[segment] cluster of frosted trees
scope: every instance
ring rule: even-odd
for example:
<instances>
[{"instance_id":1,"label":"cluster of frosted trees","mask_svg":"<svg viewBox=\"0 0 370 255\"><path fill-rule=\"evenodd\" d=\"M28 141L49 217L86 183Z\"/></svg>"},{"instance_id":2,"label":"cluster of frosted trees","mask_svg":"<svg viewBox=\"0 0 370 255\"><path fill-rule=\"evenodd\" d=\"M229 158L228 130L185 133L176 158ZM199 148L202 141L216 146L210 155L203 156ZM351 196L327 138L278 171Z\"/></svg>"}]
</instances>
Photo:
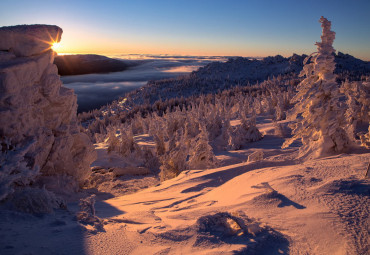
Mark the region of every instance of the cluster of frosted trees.
<instances>
[{"instance_id":1,"label":"cluster of frosted trees","mask_svg":"<svg viewBox=\"0 0 370 255\"><path fill-rule=\"evenodd\" d=\"M134 159L142 159L142 165L152 169L159 167L162 179L172 178L185 169L203 169L217 166L214 150L238 150L250 143L263 138L256 126L256 118L260 115L269 115L276 122L286 119L290 120L291 134L283 134L288 138L283 145L283 148L290 146L295 140L301 140L300 157L319 157L347 151L357 143L370 148L370 84L366 75L361 81L350 81L351 78L360 76L347 71L339 76L334 74L335 68L333 42L336 34L331 29L331 23L322 17L320 21L323 29L322 42L317 43L318 51L305 59L303 68L299 78L293 73L279 76L251 86L235 86L217 93L185 98L174 98L172 94L161 94L166 100L157 101L153 104L144 103L122 109L122 103L116 102L102 111L81 115L80 119L87 125L86 131L95 142L109 140L109 150L118 151L122 156ZM154 140L156 149L152 150L138 146L135 142L134 135L149 134ZM207 78L195 75L178 79L181 84L189 82L193 76L198 80ZM153 93L157 93L156 87L152 85ZM218 64L217 70L221 70L222 64ZM272 58L274 65L278 59ZM340 84L345 77L349 78Z\"/></svg>"},{"instance_id":2,"label":"cluster of frosted trees","mask_svg":"<svg viewBox=\"0 0 370 255\"><path fill-rule=\"evenodd\" d=\"M263 114L271 115L276 120L285 119L285 112L290 106L289 102L293 95L293 87L290 76L279 77L245 88L239 87L224 91L217 94L212 94L184 99L172 99L157 103L150 107L142 106L137 109L133 109L125 114L112 111L106 112L104 116L97 117L94 121L89 124L87 131L96 142L108 141L109 146L108 150L117 152L126 158L136 160L141 159L140 165L154 170L159 169L162 181L176 176L184 170L189 169L203 169L215 167L218 163L213 151L228 150L240 150L249 143L260 140L262 136L256 126L256 116ZM134 136L148 134L153 140L155 144L155 149L149 149L145 146L140 146L135 143Z\"/></svg>"}]
</instances>

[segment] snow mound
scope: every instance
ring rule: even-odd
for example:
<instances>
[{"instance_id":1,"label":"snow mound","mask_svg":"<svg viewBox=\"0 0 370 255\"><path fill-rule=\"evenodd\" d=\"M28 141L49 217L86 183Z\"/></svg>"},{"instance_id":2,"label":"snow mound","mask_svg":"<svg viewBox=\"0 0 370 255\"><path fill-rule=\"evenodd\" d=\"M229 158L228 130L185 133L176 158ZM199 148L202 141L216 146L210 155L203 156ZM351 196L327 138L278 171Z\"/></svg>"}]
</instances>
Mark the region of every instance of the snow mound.
<instances>
[{"instance_id":1,"label":"snow mound","mask_svg":"<svg viewBox=\"0 0 370 255\"><path fill-rule=\"evenodd\" d=\"M27 187L23 189L18 189L8 198L6 202L10 203L10 207L14 210L33 214L37 214L52 213L54 209L61 208L66 208L64 201L57 197L52 193L43 188L43 189Z\"/></svg>"},{"instance_id":2,"label":"snow mound","mask_svg":"<svg viewBox=\"0 0 370 255\"><path fill-rule=\"evenodd\" d=\"M162 242L176 242L176 247L172 247L169 251L173 254L186 250L189 252L203 252L207 251L213 254L284 254L289 251L288 244L288 239L282 234L265 225L247 217L243 212L236 212L232 213L226 212L220 212L203 216L197 219L196 223L186 228L181 228L164 232L163 233L155 234L156 238Z\"/></svg>"}]
</instances>

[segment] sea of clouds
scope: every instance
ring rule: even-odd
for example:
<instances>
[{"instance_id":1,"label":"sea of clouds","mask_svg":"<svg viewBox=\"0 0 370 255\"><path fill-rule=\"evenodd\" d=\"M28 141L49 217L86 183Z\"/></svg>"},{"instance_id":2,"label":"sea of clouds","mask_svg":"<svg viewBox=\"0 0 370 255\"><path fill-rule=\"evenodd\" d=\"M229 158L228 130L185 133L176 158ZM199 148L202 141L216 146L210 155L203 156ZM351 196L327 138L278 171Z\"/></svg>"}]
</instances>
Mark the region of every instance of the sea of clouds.
<instances>
[{"instance_id":1,"label":"sea of clouds","mask_svg":"<svg viewBox=\"0 0 370 255\"><path fill-rule=\"evenodd\" d=\"M78 112L86 111L98 108L115 100L129 92L145 85L150 80L157 80L175 77L192 72L205 65L214 61L226 61L229 57L209 56L187 56L165 55L137 54L123 54L119 55L107 55L108 57L122 60L130 65L129 69L121 72L117 72L102 74L92 74L68 76L62 76L61 79L66 87L74 89L78 99Z\"/></svg>"}]
</instances>

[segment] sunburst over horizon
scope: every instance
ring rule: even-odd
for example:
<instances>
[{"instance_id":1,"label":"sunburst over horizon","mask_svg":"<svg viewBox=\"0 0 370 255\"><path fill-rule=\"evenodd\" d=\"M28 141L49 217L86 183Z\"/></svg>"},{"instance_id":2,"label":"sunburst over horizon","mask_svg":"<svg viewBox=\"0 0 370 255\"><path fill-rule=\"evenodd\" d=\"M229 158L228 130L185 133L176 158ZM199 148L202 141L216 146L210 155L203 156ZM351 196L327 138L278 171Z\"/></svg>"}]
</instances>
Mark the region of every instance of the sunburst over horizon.
<instances>
[{"instance_id":1,"label":"sunburst over horizon","mask_svg":"<svg viewBox=\"0 0 370 255\"><path fill-rule=\"evenodd\" d=\"M54 42L51 47L52 50L58 53L58 51L61 47L61 43L59 42Z\"/></svg>"}]
</instances>

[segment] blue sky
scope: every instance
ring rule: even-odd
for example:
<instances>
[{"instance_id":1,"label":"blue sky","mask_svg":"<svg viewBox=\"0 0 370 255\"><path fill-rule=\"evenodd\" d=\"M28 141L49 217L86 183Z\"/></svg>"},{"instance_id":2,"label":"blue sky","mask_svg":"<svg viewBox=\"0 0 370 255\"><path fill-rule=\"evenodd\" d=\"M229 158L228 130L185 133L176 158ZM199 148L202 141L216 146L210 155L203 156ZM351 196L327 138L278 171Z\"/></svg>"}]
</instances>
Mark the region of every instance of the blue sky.
<instances>
[{"instance_id":1,"label":"blue sky","mask_svg":"<svg viewBox=\"0 0 370 255\"><path fill-rule=\"evenodd\" d=\"M156 54L161 53L191 55L222 55L263 56L280 54L286 56L296 53L310 53L316 50L314 43L320 40L321 28L318 22L321 14L333 22L333 30L337 33L334 45L335 49L370 61L370 0L354 0L350 1L338 0L305 1L263 0L172 0L136 0L124 1L106 0L102 1L38 0L1 0L0 17L0 26L20 24L56 24L64 29L60 51L65 52L96 53L151 53Z\"/></svg>"}]
</instances>

